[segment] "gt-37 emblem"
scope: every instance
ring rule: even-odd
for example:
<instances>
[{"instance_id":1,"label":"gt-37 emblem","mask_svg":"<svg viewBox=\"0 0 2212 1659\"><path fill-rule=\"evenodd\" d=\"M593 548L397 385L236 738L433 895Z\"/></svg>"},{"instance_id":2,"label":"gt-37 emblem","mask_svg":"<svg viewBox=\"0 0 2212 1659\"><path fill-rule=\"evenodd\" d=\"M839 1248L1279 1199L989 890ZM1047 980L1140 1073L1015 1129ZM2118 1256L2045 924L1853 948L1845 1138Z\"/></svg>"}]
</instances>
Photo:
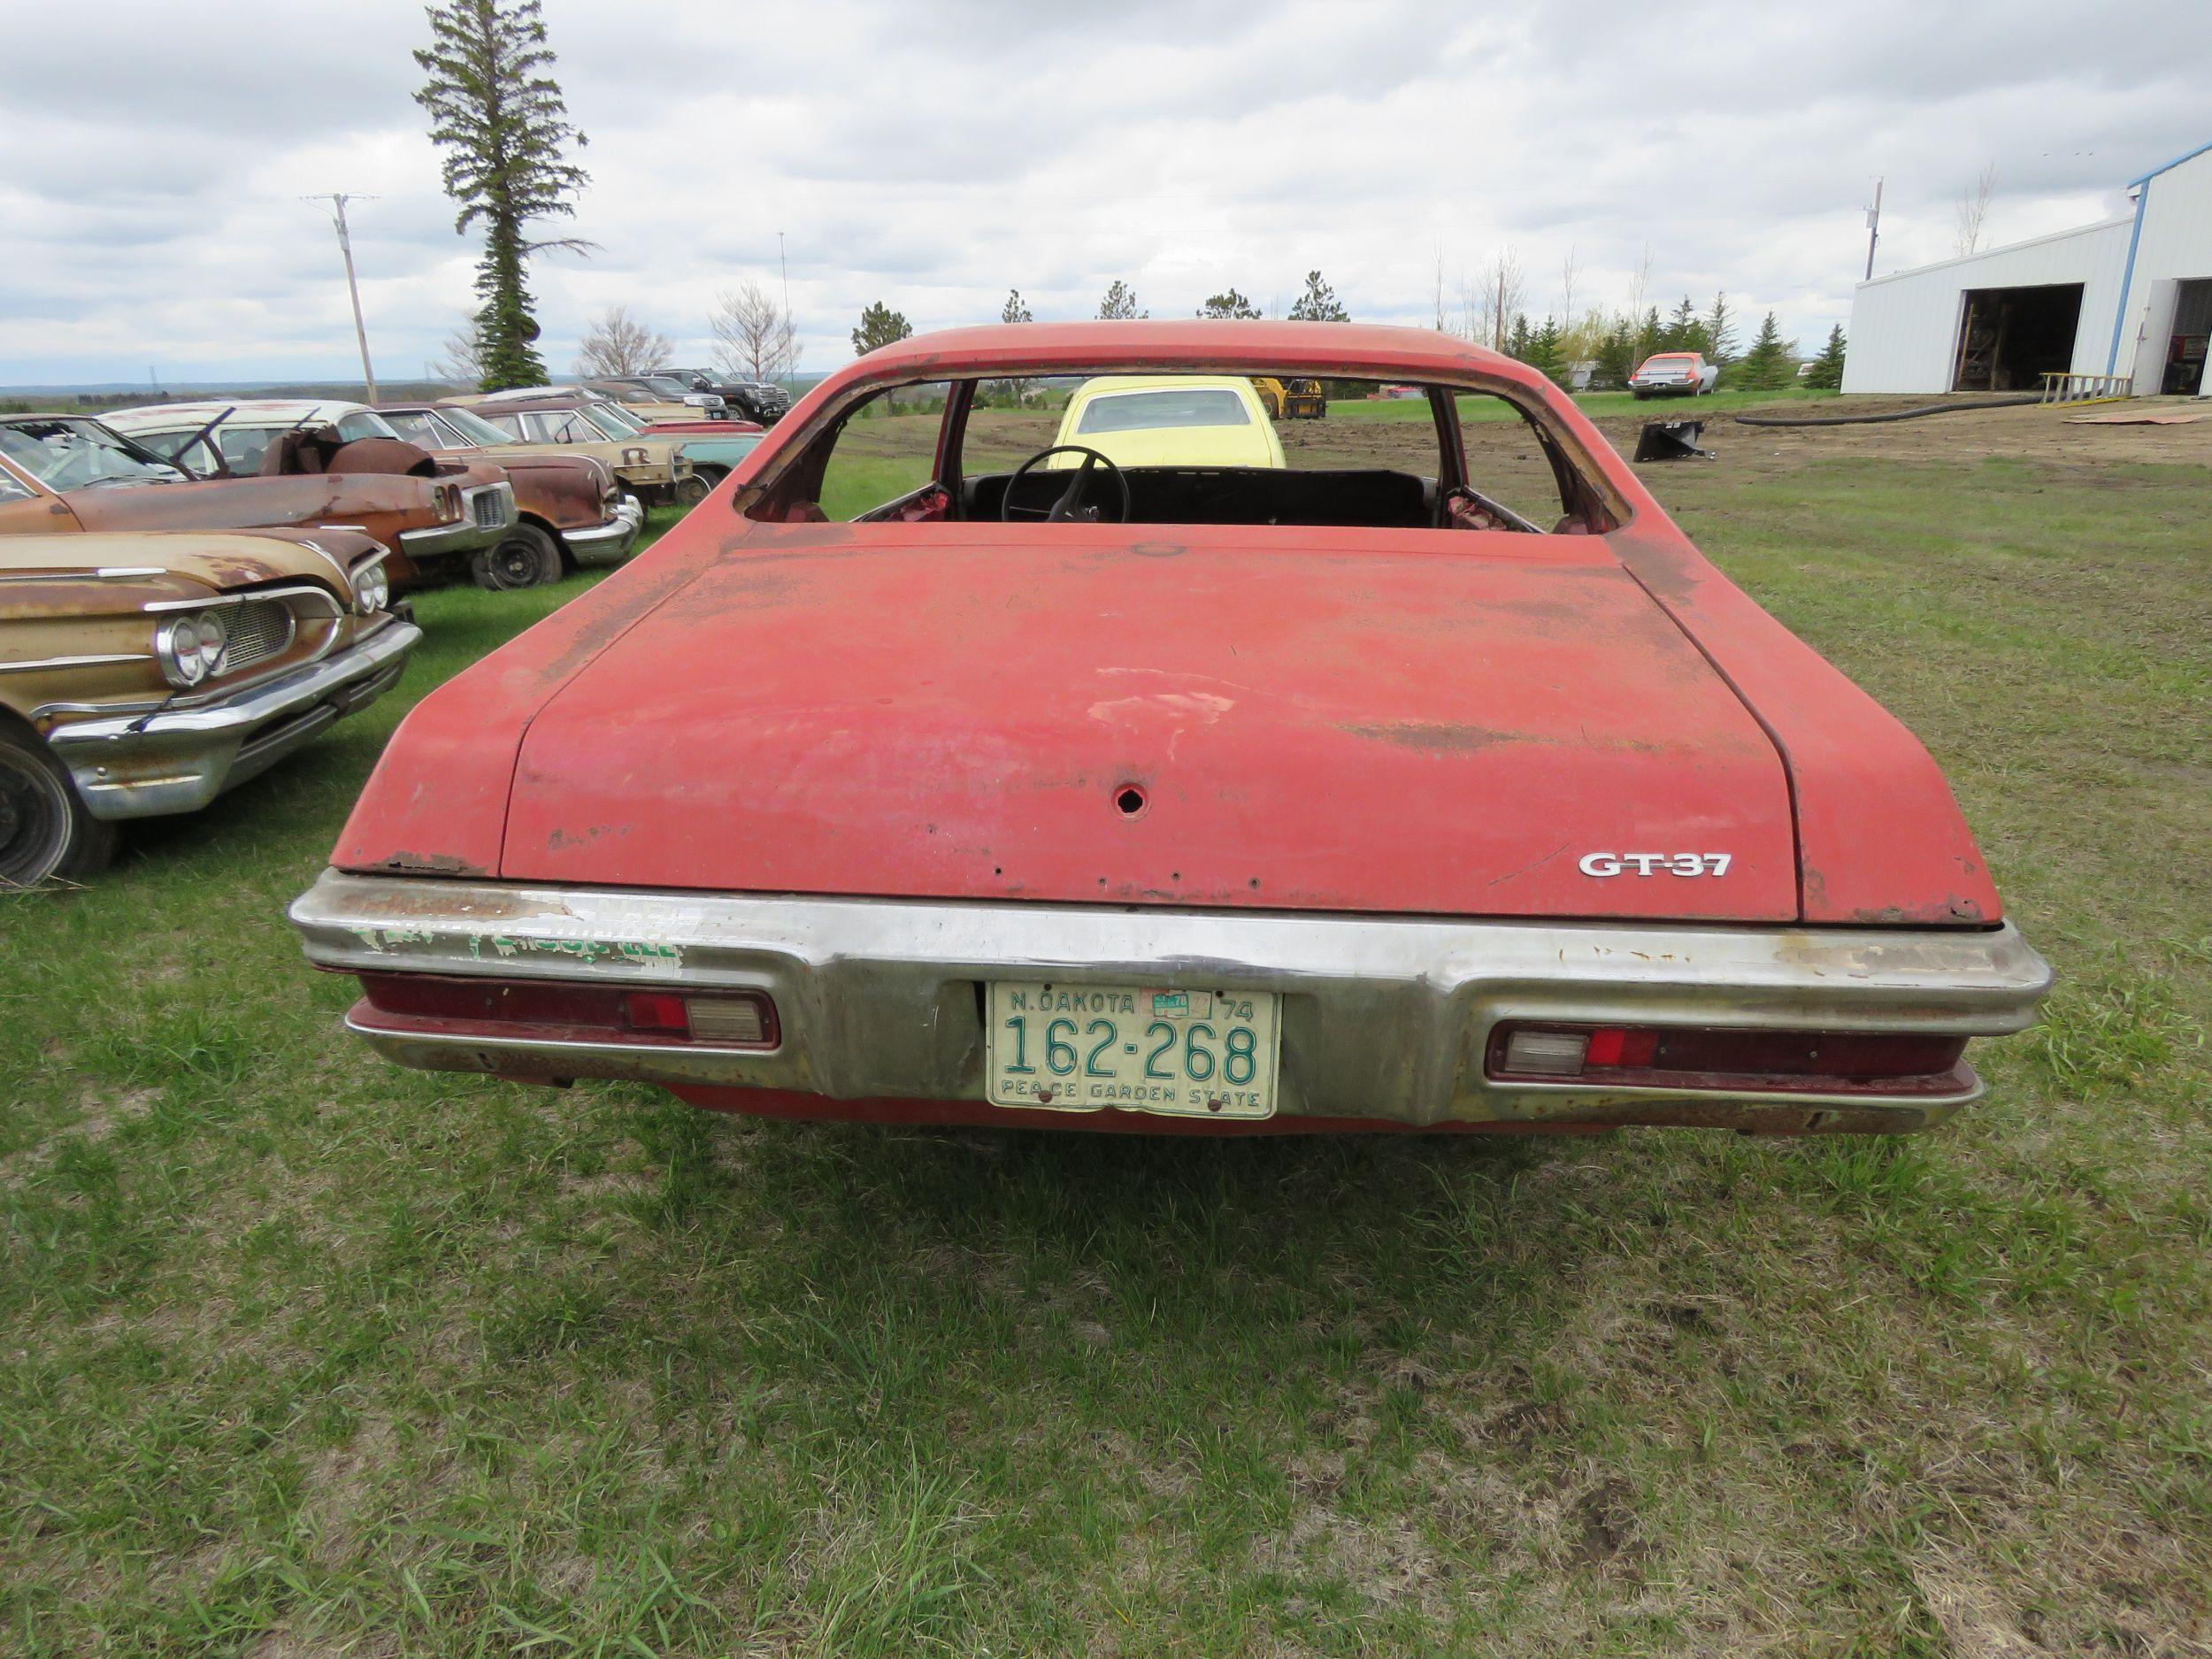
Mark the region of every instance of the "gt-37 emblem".
<instances>
[{"instance_id":1,"label":"gt-37 emblem","mask_svg":"<svg viewBox=\"0 0 2212 1659\"><path fill-rule=\"evenodd\" d=\"M1647 878L1663 872L1679 877L1725 876L1733 855L1727 853L1630 853L1593 852L1583 855L1578 863L1581 872L1590 877L1607 878L1627 873Z\"/></svg>"}]
</instances>

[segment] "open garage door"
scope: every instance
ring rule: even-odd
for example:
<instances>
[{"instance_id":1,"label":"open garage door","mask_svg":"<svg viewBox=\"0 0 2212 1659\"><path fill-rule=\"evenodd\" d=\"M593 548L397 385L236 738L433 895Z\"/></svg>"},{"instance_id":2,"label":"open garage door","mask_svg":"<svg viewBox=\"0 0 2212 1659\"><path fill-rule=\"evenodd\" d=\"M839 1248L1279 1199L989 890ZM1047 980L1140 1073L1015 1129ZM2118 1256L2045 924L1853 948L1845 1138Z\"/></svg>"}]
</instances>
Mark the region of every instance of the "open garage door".
<instances>
[{"instance_id":1,"label":"open garage door","mask_svg":"<svg viewBox=\"0 0 2212 1659\"><path fill-rule=\"evenodd\" d=\"M2160 383L2155 389L2169 395L2212 395L2212 380L2207 375L2208 348L2212 348L2212 280L2190 280L2178 282L2172 327L2165 346Z\"/></svg>"},{"instance_id":2,"label":"open garage door","mask_svg":"<svg viewBox=\"0 0 2212 1659\"><path fill-rule=\"evenodd\" d=\"M2084 288L2076 283L1969 290L1964 294L1960 349L1953 389L1960 391L2039 390L2044 373L2065 373L2070 369Z\"/></svg>"}]
</instances>

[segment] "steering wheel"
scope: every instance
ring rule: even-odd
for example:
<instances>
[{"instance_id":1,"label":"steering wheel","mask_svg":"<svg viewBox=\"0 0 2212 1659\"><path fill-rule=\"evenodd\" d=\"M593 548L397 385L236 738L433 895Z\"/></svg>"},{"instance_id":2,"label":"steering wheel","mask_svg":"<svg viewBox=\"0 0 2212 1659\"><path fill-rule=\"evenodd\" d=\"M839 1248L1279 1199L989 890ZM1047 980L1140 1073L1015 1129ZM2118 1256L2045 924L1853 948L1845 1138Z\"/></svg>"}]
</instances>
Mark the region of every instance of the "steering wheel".
<instances>
[{"instance_id":1,"label":"steering wheel","mask_svg":"<svg viewBox=\"0 0 2212 1659\"><path fill-rule=\"evenodd\" d=\"M1001 522L1012 522L1017 517L1041 518L1048 522L1076 521L1127 523L1132 511L1132 495L1125 474L1106 455L1087 446L1063 443L1040 450L1021 464L1009 479L1002 502ZM1048 458L1060 453L1079 454L1085 457L1067 485L1049 507L1017 507L1014 503L1015 492L1025 478ZM1101 506L1081 504L1095 469L1102 467L1120 492L1119 513L1109 518Z\"/></svg>"}]
</instances>

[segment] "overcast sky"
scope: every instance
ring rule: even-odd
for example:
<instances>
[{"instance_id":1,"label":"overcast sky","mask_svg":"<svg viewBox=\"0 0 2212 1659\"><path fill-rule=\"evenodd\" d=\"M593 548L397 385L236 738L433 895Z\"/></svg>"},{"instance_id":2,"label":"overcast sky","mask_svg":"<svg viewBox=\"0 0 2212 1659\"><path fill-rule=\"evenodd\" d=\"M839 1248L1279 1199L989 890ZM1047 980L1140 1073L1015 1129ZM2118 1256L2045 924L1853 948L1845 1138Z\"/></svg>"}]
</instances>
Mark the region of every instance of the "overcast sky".
<instances>
[{"instance_id":1,"label":"overcast sky","mask_svg":"<svg viewBox=\"0 0 2212 1659\"><path fill-rule=\"evenodd\" d=\"M1520 257L1534 314L1560 305L1562 261L1576 257L1575 305L1625 303L1647 250L1652 303L1725 291L1749 329L1769 307L1809 351L1847 308L1866 251L1862 210L1878 174L1887 177L1878 273L1950 256L1955 200L1993 162L1991 240L2013 241L2121 211L2125 181L2211 138L2212 6L2197 0L2089 5L1861 1L1856 5L1349 4L740 4L720 0L547 0L551 42L592 179L569 231L600 244L590 257L546 255L533 268L550 365L565 373L587 318L618 301L703 360L717 291L749 274L776 287L780 231L809 372L841 365L860 307L880 298L922 328L993 319L1013 285L1041 319L1092 315L1109 280L1127 280L1154 316L1183 315L1229 284L1277 311L1317 266L1357 319L1428 323L1441 257L1448 301L1502 246ZM309 192L357 192L353 230L372 347L381 374L416 377L470 307L474 245L457 235L413 92L426 27L415 4L108 0L93 15L45 0L1 0L0 384L357 373L334 236Z\"/></svg>"}]
</instances>

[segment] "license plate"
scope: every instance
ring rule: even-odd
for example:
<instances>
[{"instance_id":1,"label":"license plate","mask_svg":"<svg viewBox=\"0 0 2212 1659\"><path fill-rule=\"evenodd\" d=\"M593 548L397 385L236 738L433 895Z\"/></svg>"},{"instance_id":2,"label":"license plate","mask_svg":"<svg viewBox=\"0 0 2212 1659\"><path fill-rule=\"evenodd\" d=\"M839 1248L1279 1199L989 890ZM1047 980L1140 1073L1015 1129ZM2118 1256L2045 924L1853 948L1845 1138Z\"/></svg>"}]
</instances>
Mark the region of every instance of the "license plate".
<instances>
[{"instance_id":1,"label":"license plate","mask_svg":"<svg viewBox=\"0 0 2212 1659\"><path fill-rule=\"evenodd\" d=\"M1140 987L1035 982L990 982L987 1040L987 1098L995 1105L1073 1111L1114 1109L1179 1116L1248 1120L1270 1118L1276 1110L1279 999L1275 994L1179 987Z\"/></svg>"}]
</instances>

